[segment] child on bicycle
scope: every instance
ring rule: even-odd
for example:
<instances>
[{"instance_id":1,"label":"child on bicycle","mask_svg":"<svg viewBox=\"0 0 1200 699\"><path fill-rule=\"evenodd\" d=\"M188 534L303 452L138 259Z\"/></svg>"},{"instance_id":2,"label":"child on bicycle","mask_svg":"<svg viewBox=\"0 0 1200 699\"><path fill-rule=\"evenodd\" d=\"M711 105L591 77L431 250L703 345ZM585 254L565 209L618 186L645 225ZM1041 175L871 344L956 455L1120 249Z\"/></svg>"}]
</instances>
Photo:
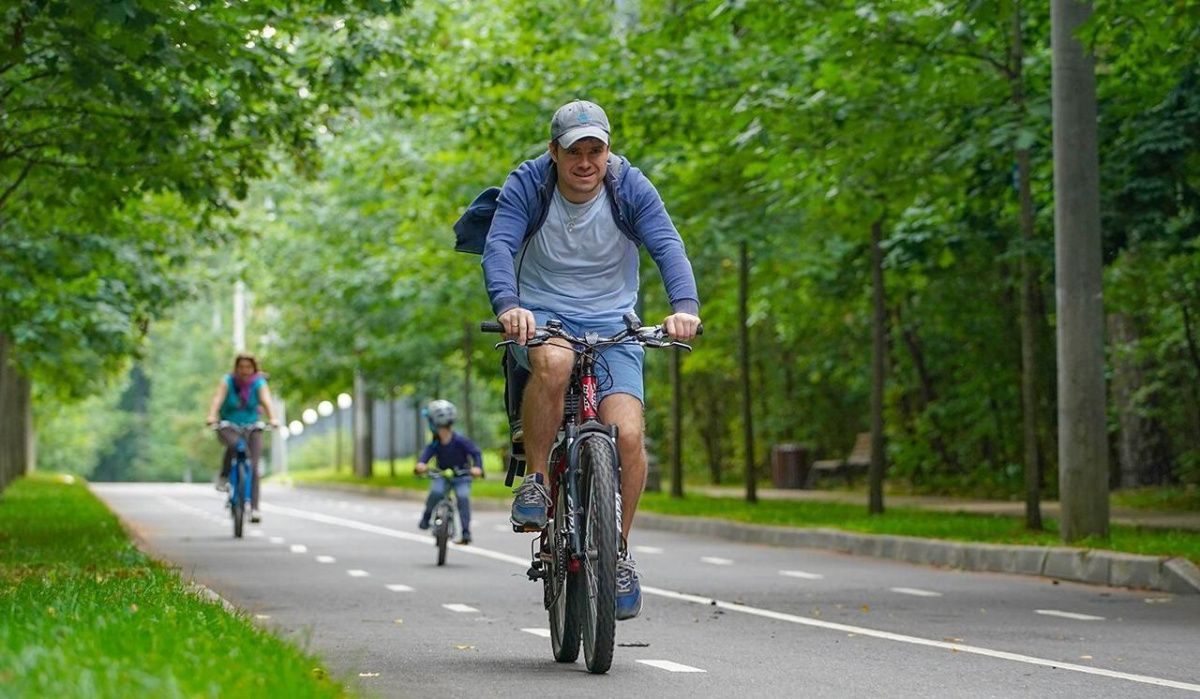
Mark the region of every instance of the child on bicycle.
<instances>
[{"instance_id":1,"label":"child on bicycle","mask_svg":"<svg viewBox=\"0 0 1200 699\"><path fill-rule=\"evenodd\" d=\"M471 543L470 524L470 488L473 477L483 477L481 450L468 438L454 431L452 426L458 414L455 407L450 401L438 399L431 402L424 412L434 437L421 454L414 470L419 475L428 472L428 461L436 456L439 470L451 469L455 471L455 477L449 482L439 474L434 475L423 514L418 525L421 530L429 529L432 510L439 500L445 496L448 486L455 489L461 521L461 537L458 543L463 545Z\"/></svg>"}]
</instances>

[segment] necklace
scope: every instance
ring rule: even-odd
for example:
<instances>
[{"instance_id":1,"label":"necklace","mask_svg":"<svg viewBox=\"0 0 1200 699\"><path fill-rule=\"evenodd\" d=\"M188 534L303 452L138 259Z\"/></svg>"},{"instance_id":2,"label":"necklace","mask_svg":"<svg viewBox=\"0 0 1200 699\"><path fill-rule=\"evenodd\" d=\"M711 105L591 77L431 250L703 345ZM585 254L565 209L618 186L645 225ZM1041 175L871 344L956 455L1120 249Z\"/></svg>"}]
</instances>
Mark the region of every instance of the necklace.
<instances>
[{"instance_id":1,"label":"necklace","mask_svg":"<svg viewBox=\"0 0 1200 699\"><path fill-rule=\"evenodd\" d=\"M566 220L565 228L568 234L574 234L576 227L576 223L586 212L590 210L595 203L599 199L599 195L591 200L582 204L573 204L560 194L558 194L560 211Z\"/></svg>"}]
</instances>

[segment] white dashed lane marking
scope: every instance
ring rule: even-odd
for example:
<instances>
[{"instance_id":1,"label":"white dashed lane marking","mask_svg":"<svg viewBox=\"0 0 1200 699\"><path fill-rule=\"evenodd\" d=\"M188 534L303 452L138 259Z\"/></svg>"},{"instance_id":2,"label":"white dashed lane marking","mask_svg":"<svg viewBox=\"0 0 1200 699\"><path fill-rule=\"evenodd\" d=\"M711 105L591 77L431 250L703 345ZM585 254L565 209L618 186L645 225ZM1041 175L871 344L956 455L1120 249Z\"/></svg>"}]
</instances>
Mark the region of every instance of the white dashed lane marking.
<instances>
[{"instance_id":1,"label":"white dashed lane marking","mask_svg":"<svg viewBox=\"0 0 1200 699\"><path fill-rule=\"evenodd\" d=\"M549 638L551 635L550 629L540 628L522 628L521 631L545 638Z\"/></svg>"},{"instance_id":2,"label":"white dashed lane marking","mask_svg":"<svg viewBox=\"0 0 1200 699\"><path fill-rule=\"evenodd\" d=\"M283 544L286 540L282 537L274 536L269 538L270 543L275 544Z\"/></svg>"},{"instance_id":3,"label":"white dashed lane marking","mask_svg":"<svg viewBox=\"0 0 1200 699\"><path fill-rule=\"evenodd\" d=\"M824 578L823 574L819 574L795 570L782 570L778 573L783 576L814 580L819 580Z\"/></svg>"},{"instance_id":4,"label":"white dashed lane marking","mask_svg":"<svg viewBox=\"0 0 1200 699\"><path fill-rule=\"evenodd\" d=\"M315 557L315 561L322 563L333 563L337 560L334 557L326 555L320 555Z\"/></svg>"},{"instance_id":5,"label":"white dashed lane marking","mask_svg":"<svg viewBox=\"0 0 1200 699\"><path fill-rule=\"evenodd\" d=\"M1054 610L1039 609L1034 611L1038 614L1066 618L1070 619L1091 621L1100 620L1104 620L1104 617L1085 614Z\"/></svg>"},{"instance_id":6,"label":"white dashed lane marking","mask_svg":"<svg viewBox=\"0 0 1200 699\"><path fill-rule=\"evenodd\" d=\"M636 662L671 672L698 673L705 673L706 670L665 660L638 659Z\"/></svg>"},{"instance_id":7,"label":"white dashed lane marking","mask_svg":"<svg viewBox=\"0 0 1200 699\"><path fill-rule=\"evenodd\" d=\"M914 588L902 587L892 587L890 590L897 593L923 597L938 597L942 596L942 593Z\"/></svg>"},{"instance_id":8,"label":"white dashed lane marking","mask_svg":"<svg viewBox=\"0 0 1200 699\"><path fill-rule=\"evenodd\" d=\"M453 604L443 604L442 607L450 611L464 613L478 612L479 610L468 605L464 604L455 603Z\"/></svg>"},{"instance_id":9,"label":"white dashed lane marking","mask_svg":"<svg viewBox=\"0 0 1200 699\"><path fill-rule=\"evenodd\" d=\"M294 553L307 553L307 547L302 544L294 544L290 546L290 551Z\"/></svg>"},{"instance_id":10,"label":"white dashed lane marking","mask_svg":"<svg viewBox=\"0 0 1200 699\"><path fill-rule=\"evenodd\" d=\"M709 564L723 566L729 566L733 564L733 560L729 559L717 557L701 557L701 561Z\"/></svg>"},{"instance_id":11,"label":"white dashed lane marking","mask_svg":"<svg viewBox=\"0 0 1200 699\"><path fill-rule=\"evenodd\" d=\"M386 587L388 589L395 592L409 592L414 591L412 587L402 584L387 584Z\"/></svg>"},{"instance_id":12,"label":"white dashed lane marking","mask_svg":"<svg viewBox=\"0 0 1200 699\"><path fill-rule=\"evenodd\" d=\"M636 552L646 554L659 554L663 553L663 549L659 547L649 546L635 546L634 549Z\"/></svg>"},{"instance_id":13,"label":"white dashed lane marking","mask_svg":"<svg viewBox=\"0 0 1200 699\"><path fill-rule=\"evenodd\" d=\"M349 576L354 577L366 577L370 575L367 571L359 569L350 569L346 571Z\"/></svg>"}]
</instances>

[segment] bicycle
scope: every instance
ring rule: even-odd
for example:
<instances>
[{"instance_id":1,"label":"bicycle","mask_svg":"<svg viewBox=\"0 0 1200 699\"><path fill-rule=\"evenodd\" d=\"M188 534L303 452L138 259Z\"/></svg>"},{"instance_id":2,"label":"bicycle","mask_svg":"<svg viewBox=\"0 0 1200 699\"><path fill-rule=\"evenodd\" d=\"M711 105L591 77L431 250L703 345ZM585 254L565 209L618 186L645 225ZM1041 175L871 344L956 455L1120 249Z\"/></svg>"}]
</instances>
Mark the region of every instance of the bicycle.
<instances>
[{"instance_id":1,"label":"bicycle","mask_svg":"<svg viewBox=\"0 0 1200 699\"><path fill-rule=\"evenodd\" d=\"M548 483L551 497L546 528L541 531L527 576L532 581L543 580L544 606L548 609L553 656L557 662L575 662L582 642L587 670L597 675L609 671L615 643L616 567L621 540L620 464L617 446L617 427L599 422L597 393L599 388L595 368L606 348L629 341L653 348L679 347L691 351L691 346L669 339L661 326L644 326L633 312L624 315L625 329L608 338L590 332L579 338L565 331L559 321L551 320L537 328L527 347L537 347L556 337L566 341L577 355L565 396L563 420L549 458ZM485 321L479 325L482 332L504 332L498 321ZM511 461L506 484L511 486L515 468ZM510 339L496 344L496 348L517 344Z\"/></svg>"},{"instance_id":2,"label":"bicycle","mask_svg":"<svg viewBox=\"0 0 1200 699\"><path fill-rule=\"evenodd\" d=\"M234 458L230 470L228 485L229 498L227 504L232 516L234 537L242 539L246 504L252 501L255 473L248 454L247 438L253 431L265 431L269 426L261 421L246 425L238 424L222 420L214 425L213 430L218 431L225 428L234 429L238 435Z\"/></svg>"},{"instance_id":3,"label":"bicycle","mask_svg":"<svg viewBox=\"0 0 1200 699\"><path fill-rule=\"evenodd\" d=\"M437 566L443 566L446 559L448 544L454 537L459 516L457 501L452 484L453 479L460 474L450 467L436 472L430 472L428 477L432 478L439 475L446 480L446 488L442 497L435 505L431 512L430 519L430 530L435 539L435 544L437 548Z\"/></svg>"}]
</instances>

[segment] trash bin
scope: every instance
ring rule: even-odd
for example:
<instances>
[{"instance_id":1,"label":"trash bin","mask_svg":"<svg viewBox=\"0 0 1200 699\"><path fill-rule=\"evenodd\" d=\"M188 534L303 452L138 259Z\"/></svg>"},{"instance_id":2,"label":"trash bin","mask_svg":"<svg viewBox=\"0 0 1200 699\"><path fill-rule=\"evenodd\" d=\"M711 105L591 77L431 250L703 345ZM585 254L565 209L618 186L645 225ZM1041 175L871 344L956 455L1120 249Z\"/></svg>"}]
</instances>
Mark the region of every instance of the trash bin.
<instances>
[{"instance_id":1,"label":"trash bin","mask_svg":"<svg viewBox=\"0 0 1200 699\"><path fill-rule=\"evenodd\" d=\"M789 443L773 445L771 453L772 473L772 483L775 488L786 489L800 489L805 487L809 469L811 465L811 456L809 447L803 444Z\"/></svg>"}]
</instances>

